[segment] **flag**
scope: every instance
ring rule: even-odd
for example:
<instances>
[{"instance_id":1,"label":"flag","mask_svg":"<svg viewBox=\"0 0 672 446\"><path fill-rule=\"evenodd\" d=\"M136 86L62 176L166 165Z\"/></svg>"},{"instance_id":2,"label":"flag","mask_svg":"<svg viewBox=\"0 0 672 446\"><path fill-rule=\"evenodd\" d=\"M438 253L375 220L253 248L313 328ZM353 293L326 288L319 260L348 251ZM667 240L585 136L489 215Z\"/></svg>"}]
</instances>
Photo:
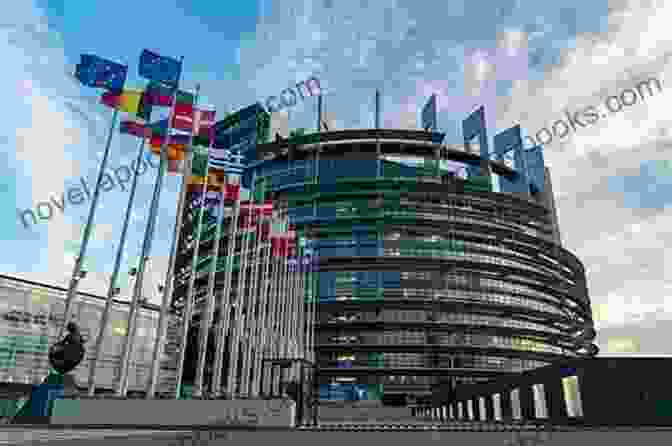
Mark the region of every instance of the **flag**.
<instances>
[{"instance_id":1,"label":"flag","mask_svg":"<svg viewBox=\"0 0 672 446\"><path fill-rule=\"evenodd\" d=\"M208 150L201 150L197 148L194 148L192 163L192 170L191 175L201 177L205 177L208 171Z\"/></svg>"},{"instance_id":2,"label":"flag","mask_svg":"<svg viewBox=\"0 0 672 446\"><path fill-rule=\"evenodd\" d=\"M262 242L268 241L268 240L270 233L271 226L270 222L265 222L260 225L261 236L260 238Z\"/></svg>"},{"instance_id":3,"label":"flag","mask_svg":"<svg viewBox=\"0 0 672 446\"><path fill-rule=\"evenodd\" d=\"M164 119L148 124L148 128L150 131L152 136L163 136L167 133L168 127L168 119Z\"/></svg>"},{"instance_id":4,"label":"flag","mask_svg":"<svg viewBox=\"0 0 672 446\"><path fill-rule=\"evenodd\" d=\"M152 102L148 101L146 89L141 96L136 115L139 118L147 122L151 119L152 106Z\"/></svg>"},{"instance_id":5,"label":"flag","mask_svg":"<svg viewBox=\"0 0 672 446\"><path fill-rule=\"evenodd\" d=\"M254 200L258 202L264 202L268 193L270 192L270 182L268 177L262 177L258 178L257 183L254 189Z\"/></svg>"},{"instance_id":6,"label":"flag","mask_svg":"<svg viewBox=\"0 0 672 446\"><path fill-rule=\"evenodd\" d=\"M225 184L225 176L220 173L210 171L212 172L208 172L207 184L208 191L219 191ZM192 173L187 180L187 191L192 192L202 192L206 181L205 175L195 175L192 169Z\"/></svg>"},{"instance_id":7,"label":"flag","mask_svg":"<svg viewBox=\"0 0 672 446\"><path fill-rule=\"evenodd\" d=\"M80 63L76 65L75 77L84 85L96 88L104 88L113 91L121 91L126 80L128 67L99 57L94 55L82 54L80 57Z\"/></svg>"},{"instance_id":8,"label":"flag","mask_svg":"<svg viewBox=\"0 0 672 446\"><path fill-rule=\"evenodd\" d=\"M177 88L182 68L182 62L172 58L159 55L146 49L141 52L139 67L139 76L151 80L162 83L173 88Z\"/></svg>"},{"instance_id":9,"label":"flag","mask_svg":"<svg viewBox=\"0 0 672 446\"><path fill-rule=\"evenodd\" d=\"M236 201L240 199L240 184L234 184L228 183L225 185L224 198L226 200Z\"/></svg>"},{"instance_id":10,"label":"flag","mask_svg":"<svg viewBox=\"0 0 672 446\"><path fill-rule=\"evenodd\" d=\"M286 257L289 255L289 239L286 234L285 236L281 238L281 256Z\"/></svg>"},{"instance_id":11,"label":"flag","mask_svg":"<svg viewBox=\"0 0 672 446\"><path fill-rule=\"evenodd\" d=\"M184 163L184 159L174 159L169 157L167 161L167 171L168 173L179 174L183 173L185 164Z\"/></svg>"},{"instance_id":12,"label":"flag","mask_svg":"<svg viewBox=\"0 0 672 446\"><path fill-rule=\"evenodd\" d=\"M142 119L136 118L133 119L121 121L120 126L120 133L127 134L143 138L148 136L150 133L146 126L145 122Z\"/></svg>"},{"instance_id":13,"label":"flag","mask_svg":"<svg viewBox=\"0 0 672 446\"><path fill-rule=\"evenodd\" d=\"M422 110L422 128L426 130L432 129L436 129L437 123L436 95L432 93L432 95L428 101L425 105Z\"/></svg>"},{"instance_id":14,"label":"flag","mask_svg":"<svg viewBox=\"0 0 672 446\"><path fill-rule=\"evenodd\" d=\"M243 157L240 153L233 153L229 150L211 147L209 150L210 158L210 165L214 168L222 170L226 173L231 174L242 174L244 169L244 165L242 161Z\"/></svg>"},{"instance_id":15,"label":"flag","mask_svg":"<svg viewBox=\"0 0 672 446\"><path fill-rule=\"evenodd\" d=\"M273 202L270 200L266 200L263 204L258 206L259 212L261 216L268 217L272 216L273 208Z\"/></svg>"},{"instance_id":16,"label":"flag","mask_svg":"<svg viewBox=\"0 0 672 446\"><path fill-rule=\"evenodd\" d=\"M172 161L180 160L184 160L185 156L185 146L180 144L169 144L166 146L167 156L167 160ZM157 155L160 156L161 150L161 146L151 145L151 152Z\"/></svg>"},{"instance_id":17,"label":"flag","mask_svg":"<svg viewBox=\"0 0 672 446\"><path fill-rule=\"evenodd\" d=\"M206 108L206 106L200 106L195 110L194 117L194 123L192 131L194 135L200 134L203 132L209 132L210 128L214 125L215 121L216 110L210 108Z\"/></svg>"},{"instance_id":18,"label":"flag","mask_svg":"<svg viewBox=\"0 0 672 446\"><path fill-rule=\"evenodd\" d=\"M279 235L275 234L271 234L271 248L272 256L275 257L279 256L281 239L280 239Z\"/></svg>"},{"instance_id":19,"label":"flag","mask_svg":"<svg viewBox=\"0 0 672 446\"><path fill-rule=\"evenodd\" d=\"M167 144L170 145L181 146L185 147L189 144L190 140L190 136L181 134L173 134L168 136ZM156 148L160 149L165 137L164 135L159 135L153 134L150 138L150 144L153 149Z\"/></svg>"},{"instance_id":20,"label":"flag","mask_svg":"<svg viewBox=\"0 0 672 446\"><path fill-rule=\"evenodd\" d=\"M240 211L242 212L249 213L251 208L251 210L257 218L261 216L267 217L272 215L273 208L273 204L270 200L262 204L250 204L249 202L241 203Z\"/></svg>"},{"instance_id":21,"label":"flag","mask_svg":"<svg viewBox=\"0 0 672 446\"><path fill-rule=\"evenodd\" d=\"M193 144L207 147L211 146L214 139L214 127L216 110L200 106L194 113L194 117L192 133L194 134Z\"/></svg>"},{"instance_id":22,"label":"flag","mask_svg":"<svg viewBox=\"0 0 672 446\"><path fill-rule=\"evenodd\" d=\"M157 82L152 81L148 85L145 92L145 99L147 104L152 105L166 107L172 106L173 100L173 90Z\"/></svg>"},{"instance_id":23,"label":"flag","mask_svg":"<svg viewBox=\"0 0 672 446\"><path fill-rule=\"evenodd\" d=\"M206 129L202 127L199 133L194 135L192 143L194 146L210 147L213 145L215 132L213 127Z\"/></svg>"},{"instance_id":24,"label":"flag","mask_svg":"<svg viewBox=\"0 0 672 446\"><path fill-rule=\"evenodd\" d=\"M194 124L193 120L194 114L194 95L188 92L178 91L176 95L176 99L171 127L180 130L192 132Z\"/></svg>"},{"instance_id":25,"label":"flag","mask_svg":"<svg viewBox=\"0 0 672 446\"><path fill-rule=\"evenodd\" d=\"M118 109L120 111L133 114L137 114L139 110L139 106L143 95L143 90L129 90L125 89L119 94L112 92L104 92L101 98L101 102L109 107Z\"/></svg>"},{"instance_id":26,"label":"flag","mask_svg":"<svg viewBox=\"0 0 672 446\"><path fill-rule=\"evenodd\" d=\"M256 220L254 210L249 207L249 205L241 205L238 223L238 228L243 230L252 228L256 226Z\"/></svg>"},{"instance_id":27,"label":"flag","mask_svg":"<svg viewBox=\"0 0 672 446\"><path fill-rule=\"evenodd\" d=\"M192 209L199 208L205 206L207 210L212 210L216 207L221 203L221 194L218 190L216 191L207 191L205 195L205 201L203 195L202 191L194 192L187 192L187 201L190 205ZM212 222L213 224L216 220Z\"/></svg>"}]
</instances>

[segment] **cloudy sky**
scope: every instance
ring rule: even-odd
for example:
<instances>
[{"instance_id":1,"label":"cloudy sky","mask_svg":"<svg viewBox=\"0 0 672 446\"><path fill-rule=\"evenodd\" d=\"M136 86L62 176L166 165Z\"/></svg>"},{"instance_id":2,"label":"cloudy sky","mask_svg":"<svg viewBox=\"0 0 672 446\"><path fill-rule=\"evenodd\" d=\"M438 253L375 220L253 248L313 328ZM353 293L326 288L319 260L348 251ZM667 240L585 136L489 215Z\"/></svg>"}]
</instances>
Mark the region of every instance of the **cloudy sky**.
<instances>
[{"instance_id":1,"label":"cloudy sky","mask_svg":"<svg viewBox=\"0 0 672 446\"><path fill-rule=\"evenodd\" d=\"M672 211L668 204L672 195L670 119L664 109L669 95L665 76L672 66L672 42L668 36L672 5L661 1L584 1L544 2L517 0L338 0L299 0L234 2L236 6L218 7L219 2L200 0L161 0L101 2L61 0L23 0L3 9L0 25L0 90L5 104L0 122L0 196L5 209L0 215L0 272L65 287L90 204L53 206L51 219L24 227L18 213L44 202L60 202L61 194L84 178L92 189L110 121L111 111L98 104L97 91L80 86L71 76L81 53L92 53L129 65L128 85L143 86L137 74L138 56L144 47L172 57L185 56L184 89L201 83L204 102L215 104L220 115L263 99L316 74L326 92L325 107L338 128L365 128L373 126L374 90L381 89L384 126L394 128L418 128L419 109L431 93L438 94L439 126L449 143L460 143L460 121L477 106L485 105L490 135L519 123L527 136L544 139L546 161L551 169L564 245L585 263L598 326L598 342L603 352L672 353L666 338L672 329L672 304L664 304L672 283L665 267L670 261ZM118 185L103 194L89 251L89 274L80 289L105 294L128 193ZM174 219L179 177L169 177L162 192L150 279L155 284L165 272ZM141 178L124 263L129 265L138 256L156 170L149 168ZM114 134L109 165L112 169L131 163L137 149L136 138ZM313 127L316 103L310 98L292 109L289 127ZM567 117L593 106L600 119L588 125L583 115L570 131ZM656 78L662 88L638 95L637 83Z\"/></svg>"}]
</instances>

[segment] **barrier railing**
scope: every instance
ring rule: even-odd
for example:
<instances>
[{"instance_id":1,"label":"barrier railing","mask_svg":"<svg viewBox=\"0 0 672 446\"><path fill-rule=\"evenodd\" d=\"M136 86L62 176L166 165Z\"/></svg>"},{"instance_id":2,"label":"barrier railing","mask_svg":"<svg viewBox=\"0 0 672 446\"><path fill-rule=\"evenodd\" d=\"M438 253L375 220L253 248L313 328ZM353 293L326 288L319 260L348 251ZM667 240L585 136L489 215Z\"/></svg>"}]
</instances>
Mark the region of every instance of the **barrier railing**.
<instances>
[{"instance_id":1,"label":"barrier railing","mask_svg":"<svg viewBox=\"0 0 672 446\"><path fill-rule=\"evenodd\" d=\"M672 370L672 358L595 358L591 359L574 359L522 373L516 376L500 378L487 383L458 386L453 395L446 389L435 392L432 402L416 409L414 416L440 421L455 420L518 423L535 422L554 425L672 426L672 390L669 384L669 377Z\"/></svg>"}]
</instances>

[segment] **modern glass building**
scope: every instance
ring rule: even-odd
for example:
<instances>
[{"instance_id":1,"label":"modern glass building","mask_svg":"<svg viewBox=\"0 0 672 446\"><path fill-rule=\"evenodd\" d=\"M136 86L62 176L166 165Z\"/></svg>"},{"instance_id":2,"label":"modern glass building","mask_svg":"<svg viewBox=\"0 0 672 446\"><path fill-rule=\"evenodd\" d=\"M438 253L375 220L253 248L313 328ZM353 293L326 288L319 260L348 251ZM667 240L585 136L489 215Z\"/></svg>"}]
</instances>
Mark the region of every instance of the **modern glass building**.
<instances>
[{"instance_id":1,"label":"modern glass building","mask_svg":"<svg viewBox=\"0 0 672 446\"><path fill-rule=\"evenodd\" d=\"M548 168L536 165L536 174L521 177L520 170L460 148L442 145L442 133L398 130L348 130L300 136L257 146L258 161L251 166L242 181L251 188L271 188L277 208L285 210L298 235L298 255L316 258L320 266L306 277L304 291L306 302L317 301L315 346L322 399L362 399L404 402L420 401L445 382L474 382L542 366L561 359L594 355L592 319L584 269L580 261L561 245ZM523 181L534 176L536 187Z\"/></svg>"}]
</instances>

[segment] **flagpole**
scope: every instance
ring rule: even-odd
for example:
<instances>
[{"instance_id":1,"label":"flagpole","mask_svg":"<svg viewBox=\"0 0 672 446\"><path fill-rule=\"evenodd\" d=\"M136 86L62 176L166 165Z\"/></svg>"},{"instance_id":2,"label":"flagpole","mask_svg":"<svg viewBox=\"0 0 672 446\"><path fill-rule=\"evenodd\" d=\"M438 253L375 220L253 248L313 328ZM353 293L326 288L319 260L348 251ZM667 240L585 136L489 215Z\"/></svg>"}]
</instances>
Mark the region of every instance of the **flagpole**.
<instances>
[{"instance_id":1,"label":"flagpole","mask_svg":"<svg viewBox=\"0 0 672 446\"><path fill-rule=\"evenodd\" d=\"M237 231L240 208L240 190L234 198L234 207L228 230L227 252L226 257L224 277L224 285L221 293L219 326L217 332L215 358L213 377L211 385L212 393L217 396L220 396L222 391L221 380L224 367L224 350L226 346L226 338L228 334L230 322L231 304L231 295L230 297L234 253L237 236ZM227 174L226 181L228 186L229 177Z\"/></svg>"},{"instance_id":2,"label":"flagpole","mask_svg":"<svg viewBox=\"0 0 672 446\"><path fill-rule=\"evenodd\" d=\"M317 130L318 134L321 130L322 126L322 93L320 92L318 96L317 113Z\"/></svg>"},{"instance_id":3,"label":"flagpole","mask_svg":"<svg viewBox=\"0 0 672 446\"><path fill-rule=\"evenodd\" d=\"M100 165L96 184L86 224L83 232L83 236L78 256L75 260L75 263L69 286L66 297L63 323L58 334L59 339L63 337L65 329L71 316L72 308L72 303L76 295L79 280L83 278L82 273L82 267L92 228L104 174L107 166L112 138L117 121L119 111L115 107L113 113L102 160Z\"/></svg>"},{"instance_id":4,"label":"flagpole","mask_svg":"<svg viewBox=\"0 0 672 446\"><path fill-rule=\"evenodd\" d=\"M240 362L242 365L241 371L239 396L248 397L249 387L249 377L248 350L251 345L251 340L250 333L252 325L252 314L256 301L256 295L251 287L254 268L255 245L258 244L253 235L257 230L258 223L255 205L253 198L254 192L254 184L252 186L249 202L249 223L254 225L255 231L250 231L249 224L245 234L246 240L245 251L245 269L243 270L242 281L239 282L239 288L244 299L245 305L244 312L239 329L239 348L241 349ZM250 286L246 286L249 282ZM236 373L238 369L236 366Z\"/></svg>"},{"instance_id":5,"label":"flagpole","mask_svg":"<svg viewBox=\"0 0 672 446\"><path fill-rule=\"evenodd\" d=\"M244 394L249 397L252 392L250 375L252 358L252 351L255 346L257 328L259 320L258 316L259 312L258 307L260 299L260 291L259 287L252 284L259 284L259 265L261 257L260 250L261 215L262 207L257 205L251 194L250 201L254 214L255 222L255 227L252 252L251 253L251 269L248 290L250 303L247 318L250 328L246 333L247 343L245 347L243 358L243 386Z\"/></svg>"},{"instance_id":6,"label":"flagpole","mask_svg":"<svg viewBox=\"0 0 672 446\"><path fill-rule=\"evenodd\" d=\"M289 329L289 316L290 305L288 297L288 287L287 264L285 255L287 243L287 224L286 220L285 205L282 206L282 226L283 226L279 257L281 276L281 291L280 295L281 309L281 338L282 342L281 351L282 359L287 359L290 344ZM289 376L290 369L285 369L282 375L285 383Z\"/></svg>"},{"instance_id":7,"label":"flagpole","mask_svg":"<svg viewBox=\"0 0 672 446\"><path fill-rule=\"evenodd\" d=\"M264 224L271 224L266 215L265 207L262 210L262 220L260 235L261 244L260 249L260 280L261 286L260 291L258 324L255 328L255 336L254 341L255 350L252 359L253 374L252 383L252 397L258 397L261 391L260 386L260 381L263 374L263 358L265 343L268 334L266 320L267 310L266 312L269 277L270 255L270 244L269 239L264 240ZM264 207L266 201L262 200Z\"/></svg>"},{"instance_id":8,"label":"flagpole","mask_svg":"<svg viewBox=\"0 0 672 446\"><path fill-rule=\"evenodd\" d=\"M180 58L180 71L177 84L173 93L172 103L169 114L166 131L162 142L159 169L155 183L152 200L139 263L131 306L129 313L127 334L126 341L123 347L121 358L121 369L117 388L116 392L118 396L126 396L128 372L132 355L133 344L136 328L136 316L139 305L140 296L144 282L144 276L146 263L149 259L149 255L153 238L162 184L167 162L167 145L176 104L179 81L181 74L184 57Z\"/></svg>"},{"instance_id":9,"label":"flagpole","mask_svg":"<svg viewBox=\"0 0 672 446\"><path fill-rule=\"evenodd\" d=\"M134 172L128 202L121 233L114 266L107 295L106 303L101 322L99 327L93 356L90 363L88 386L88 392L89 396L95 395L95 386L96 366L102 347L114 297L117 294L116 289L117 280L124 251L127 232L135 196L138 176L138 168L144 151L145 141L143 137L140 143L135 164L136 168Z\"/></svg>"},{"instance_id":10,"label":"flagpole","mask_svg":"<svg viewBox=\"0 0 672 446\"><path fill-rule=\"evenodd\" d=\"M203 219L206 209L206 199L210 173L209 164L209 149L212 144L209 144L208 151L208 162L206 166L206 171L200 203L200 208L194 225L192 225L196 230L188 288L184 305L183 322L180 347L177 368L177 384L175 394L175 399L179 399L181 391L184 364L188 339L188 334L191 322L193 310L194 291L197 274L197 268L199 261L199 255L203 223ZM223 203L223 195L221 199Z\"/></svg>"},{"instance_id":11,"label":"flagpole","mask_svg":"<svg viewBox=\"0 0 672 446\"><path fill-rule=\"evenodd\" d=\"M276 350L278 339L278 334L276 329L277 309L277 264L276 260L277 248L273 248L277 241L277 235L274 227L277 225L277 210L274 209L274 214L272 217L272 224L269 239L271 240L270 257L270 276L268 296L268 311L269 311L267 323L268 329L268 337L265 342L265 349L269 356L269 359L277 359L276 354ZM268 394L273 395L275 390L275 379L271 365L264 369L264 391Z\"/></svg>"},{"instance_id":12,"label":"flagpole","mask_svg":"<svg viewBox=\"0 0 672 446\"><path fill-rule=\"evenodd\" d=\"M376 130L380 129L380 94L379 90L376 90L375 95L375 128Z\"/></svg>"},{"instance_id":13,"label":"flagpole","mask_svg":"<svg viewBox=\"0 0 672 446\"><path fill-rule=\"evenodd\" d=\"M274 228L276 223L277 214L277 210L273 209L270 220L269 237L268 264L266 268L268 272L266 288L267 312L265 323L265 331L263 341L263 355L270 359L275 359L274 354L277 337L275 330L275 274L276 270L275 265L275 259L274 240L276 236ZM262 386L261 391L268 396L273 390L273 378L270 365L265 365L262 369ZM265 188L266 180L264 178L263 186L265 195Z\"/></svg>"},{"instance_id":14,"label":"flagpole","mask_svg":"<svg viewBox=\"0 0 672 446\"><path fill-rule=\"evenodd\" d=\"M188 158L184 168L181 188L178 201L174 232L172 238L168 269L163 287L162 303L157 331L157 337L155 341L151 366L151 372L147 388L146 399L150 399L154 397L158 380L158 376L160 368L160 360L164 347L167 327L166 320L171 301L174 286L173 281L174 270L177 257L177 252L181 239L186 197L188 178L191 174L194 154L193 145L193 128L192 130L188 147L189 149ZM200 84L196 84L194 102L192 113L192 120L195 119L195 115L200 93Z\"/></svg>"},{"instance_id":15,"label":"flagpole","mask_svg":"<svg viewBox=\"0 0 672 446\"><path fill-rule=\"evenodd\" d=\"M238 370L240 346L243 330L244 323L243 318L243 307L247 305L247 293L244 289L246 274L248 247L249 249L249 225L253 218L252 207L248 199L248 218L244 231L241 235L241 241L240 264L238 272L238 284L236 293L235 310L235 314L233 324L233 335L231 338L229 353L230 351L229 369L227 383L227 393L234 399L239 396L240 390L237 390ZM254 193L256 175L256 171L253 171L252 180L251 197Z\"/></svg>"},{"instance_id":16,"label":"flagpole","mask_svg":"<svg viewBox=\"0 0 672 446\"><path fill-rule=\"evenodd\" d=\"M225 219L225 203L223 198L219 204L219 209L213 249L212 259L208 276L208 280L206 300L206 306L203 310L199 337L199 345L193 396L198 397L202 396L204 374L209 334L212 323L215 304L214 293L216 275L218 263L222 229ZM225 192L225 182L220 185L220 192L223 196Z\"/></svg>"}]
</instances>

